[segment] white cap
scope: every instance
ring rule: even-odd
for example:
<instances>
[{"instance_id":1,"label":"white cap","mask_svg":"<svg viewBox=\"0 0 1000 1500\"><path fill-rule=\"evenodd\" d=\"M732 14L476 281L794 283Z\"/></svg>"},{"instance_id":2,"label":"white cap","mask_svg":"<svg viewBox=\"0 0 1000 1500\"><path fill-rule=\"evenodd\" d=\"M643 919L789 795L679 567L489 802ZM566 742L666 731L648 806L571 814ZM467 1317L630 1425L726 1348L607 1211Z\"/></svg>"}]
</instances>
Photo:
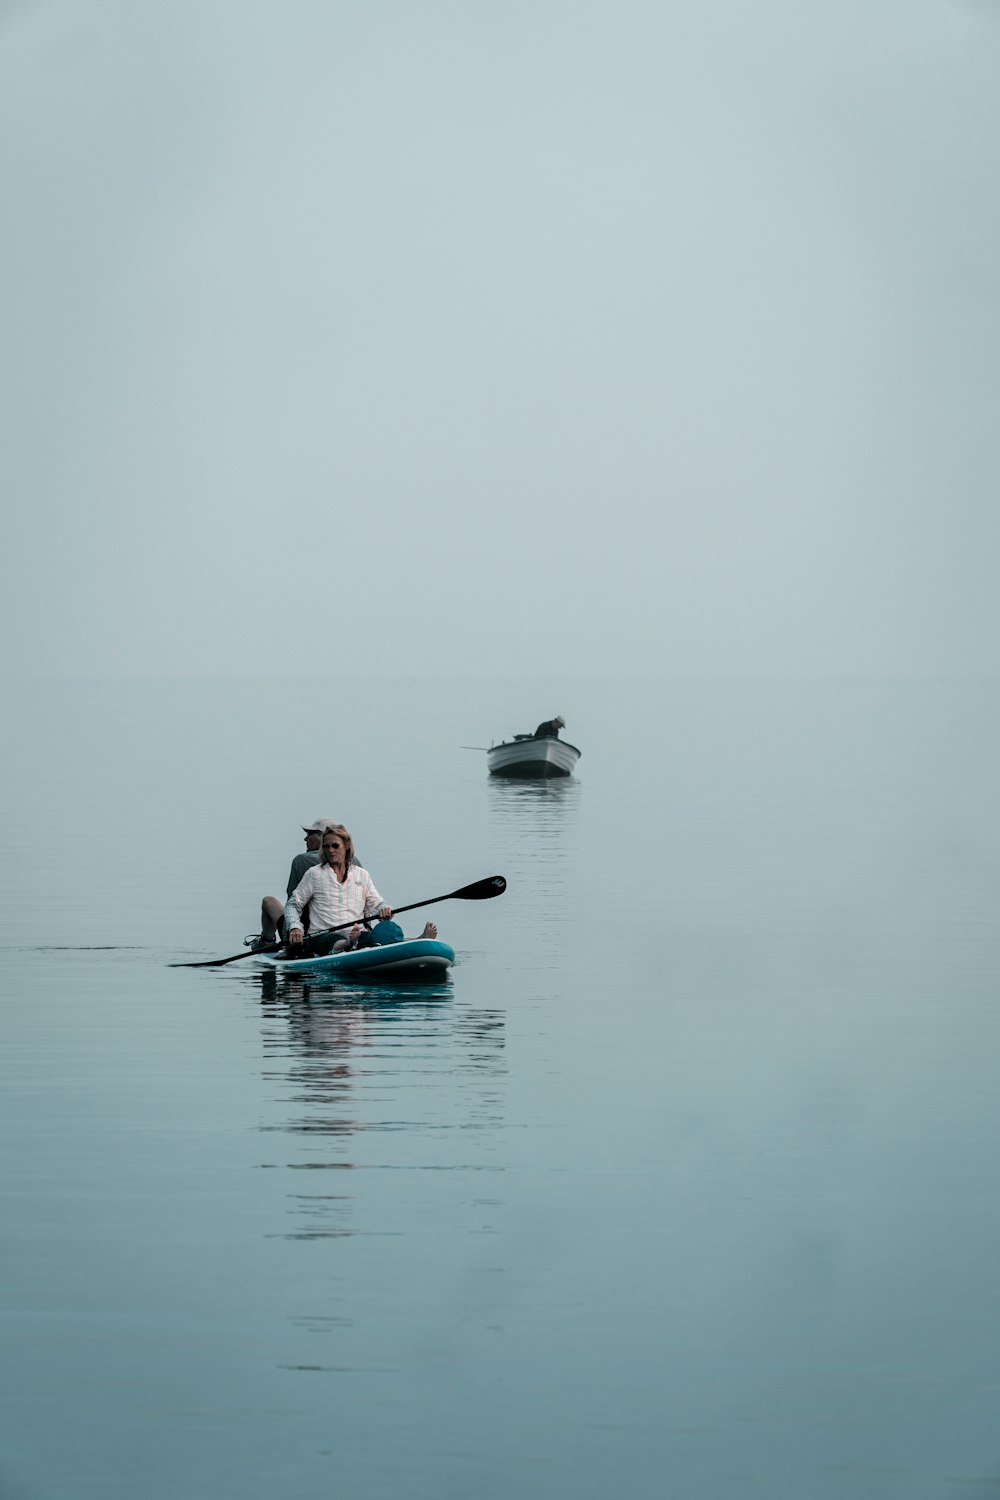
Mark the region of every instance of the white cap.
<instances>
[{"instance_id":1,"label":"white cap","mask_svg":"<svg viewBox=\"0 0 1000 1500\"><path fill-rule=\"evenodd\" d=\"M310 825L301 825L305 833L323 833L329 825L337 821L332 818L320 818Z\"/></svg>"},{"instance_id":2,"label":"white cap","mask_svg":"<svg viewBox=\"0 0 1000 1500\"><path fill-rule=\"evenodd\" d=\"M556 715L553 721L562 727L565 727L565 720L561 714Z\"/></svg>"}]
</instances>

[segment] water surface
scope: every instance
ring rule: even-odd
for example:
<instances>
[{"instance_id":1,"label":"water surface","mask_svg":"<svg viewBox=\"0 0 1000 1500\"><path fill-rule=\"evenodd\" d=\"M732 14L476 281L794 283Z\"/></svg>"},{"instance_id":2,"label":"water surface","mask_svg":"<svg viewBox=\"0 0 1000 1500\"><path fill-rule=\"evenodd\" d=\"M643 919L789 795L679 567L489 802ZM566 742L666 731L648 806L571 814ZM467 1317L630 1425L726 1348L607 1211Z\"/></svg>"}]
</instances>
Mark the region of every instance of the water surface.
<instances>
[{"instance_id":1,"label":"water surface","mask_svg":"<svg viewBox=\"0 0 1000 1500\"><path fill-rule=\"evenodd\" d=\"M998 1101L996 690L979 683L382 683L310 684L94 684L19 691L5 734L2 861L4 1000L0 1150L5 1211L2 1243L3 1500L260 1497L438 1500L443 1496L851 1497L924 1497L1000 1491ZM460 957L450 982L417 991L309 984L240 963L218 970L169 969L170 960L236 952L264 893L281 890L305 820L342 817L386 898L401 905L501 872L510 888L497 902L442 905L403 920L411 934L432 914ZM572 782L492 782L475 750L558 711L584 756Z\"/></svg>"}]
</instances>

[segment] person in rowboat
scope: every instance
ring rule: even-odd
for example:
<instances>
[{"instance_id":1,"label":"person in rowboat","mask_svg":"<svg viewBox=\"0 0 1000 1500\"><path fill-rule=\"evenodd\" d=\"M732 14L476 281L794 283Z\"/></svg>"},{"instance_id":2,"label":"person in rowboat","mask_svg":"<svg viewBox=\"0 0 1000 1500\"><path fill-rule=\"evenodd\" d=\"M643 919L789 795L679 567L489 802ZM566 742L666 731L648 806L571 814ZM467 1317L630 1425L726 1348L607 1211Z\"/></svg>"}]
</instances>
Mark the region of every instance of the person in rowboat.
<instances>
[{"instance_id":1,"label":"person in rowboat","mask_svg":"<svg viewBox=\"0 0 1000 1500\"><path fill-rule=\"evenodd\" d=\"M537 738L559 737L559 730L565 726L565 721L561 714L549 721L543 721L536 729L532 737Z\"/></svg>"},{"instance_id":2,"label":"person in rowboat","mask_svg":"<svg viewBox=\"0 0 1000 1500\"><path fill-rule=\"evenodd\" d=\"M392 912L376 889L369 872L356 863L352 836L343 824L329 823L322 834L320 863L307 870L299 883L289 896L284 913L284 924L288 947L293 949L302 946L305 936L302 913L308 903L310 910L310 928L316 933L348 923L354 923L349 933L329 933L312 945L315 952L339 951L343 948L379 945L382 940L397 941L402 937L401 931L392 924L399 936L384 930L384 935L365 930L367 923L376 916L381 924L391 924ZM427 922L421 937L437 937L437 929L434 923Z\"/></svg>"}]
</instances>

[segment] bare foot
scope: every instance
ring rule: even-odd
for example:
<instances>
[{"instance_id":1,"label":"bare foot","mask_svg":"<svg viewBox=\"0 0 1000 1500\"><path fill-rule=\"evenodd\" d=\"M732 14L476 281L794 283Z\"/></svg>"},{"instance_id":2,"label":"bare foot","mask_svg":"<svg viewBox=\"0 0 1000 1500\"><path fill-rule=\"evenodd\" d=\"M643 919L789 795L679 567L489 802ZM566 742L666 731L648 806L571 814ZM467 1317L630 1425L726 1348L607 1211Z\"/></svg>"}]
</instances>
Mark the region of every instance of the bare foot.
<instances>
[{"instance_id":1,"label":"bare foot","mask_svg":"<svg viewBox=\"0 0 1000 1500\"><path fill-rule=\"evenodd\" d=\"M438 929L436 925L433 921L428 921L425 926L421 934L421 938L430 939L436 939L438 935Z\"/></svg>"}]
</instances>

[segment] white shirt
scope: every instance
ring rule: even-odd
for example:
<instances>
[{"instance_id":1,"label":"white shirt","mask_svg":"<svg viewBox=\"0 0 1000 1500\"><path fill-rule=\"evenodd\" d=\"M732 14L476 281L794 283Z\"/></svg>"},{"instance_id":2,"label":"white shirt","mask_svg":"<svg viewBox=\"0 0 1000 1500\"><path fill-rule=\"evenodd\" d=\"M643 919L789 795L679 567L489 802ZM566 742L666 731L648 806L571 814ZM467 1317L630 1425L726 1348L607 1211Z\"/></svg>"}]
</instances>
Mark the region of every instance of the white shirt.
<instances>
[{"instance_id":1,"label":"white shirt","mask_svg":"<svg viewBox=\"0 0 1000 1500\"><path fill-rule=\"evenodd\" d=\"M284 915L286 934L293 928L302 926L302 910L307 902L311 902L309 920L312 933L345 923L357 922L373 915L386 904L376 889L369 873L357 864L349 866L345 883L340 883L332 866L321 863L308 870L288 899Z\"/></svg>"}]
</instances>

